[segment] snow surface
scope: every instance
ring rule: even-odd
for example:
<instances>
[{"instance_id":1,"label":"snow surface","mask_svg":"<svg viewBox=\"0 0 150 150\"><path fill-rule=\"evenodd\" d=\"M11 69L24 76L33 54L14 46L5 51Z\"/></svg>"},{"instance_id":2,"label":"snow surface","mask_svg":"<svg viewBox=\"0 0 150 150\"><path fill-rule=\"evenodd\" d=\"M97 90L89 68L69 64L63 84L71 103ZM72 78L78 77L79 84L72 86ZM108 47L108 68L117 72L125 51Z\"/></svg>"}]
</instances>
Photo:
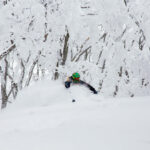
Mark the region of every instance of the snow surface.
<instances>
[{"instance_id":1,"label":"snow surface","mask_svg":"<svg viewBox=\"0 0 150 150\"><path fill-rule=\"evenodd\" d=\"M149 97L112 99L102 97L101 94L94 95L88 91L85 87L73 86L69 89L66 90L62 83L60 85L60 81L54 82L48 80L44 80L34 84L28 88L23 90L18 96L16 101L0 113L0 149L3 150L150 150L150 104ZM76 99L76 103L72 103L73 98Z\"/></svg>"},{"instance_id":2,"label":"snow surface","mask_svg":"<svg viewBox=\"0 0 150 150\"><path fill-rule=\"evenodd\" d=\"M31 80L31 82L42 78L47 74L54 79L57 71L59 75L59 79L63 79L74 72L79 72L82 77L88 82L98 88L106 96L115 96L119 97L126 96L150 96L150 24L150 0L112 0L98 0L5 0L6 5L3 5L4 0L0 2L0 55L7 51L14 43L16 47L7 57L9 76L7 80L7 93L9 93L12 81L17 84L20 89L25 88L29 75L30 69L38 55L38 62L35 66ZM63 54L66 33L70 35L67 43L68 51L65 65L62 65L63 59L65 58ZM5 73L5 60L4 57L0 61L1 70ZM23 62L24 68L21 66Z\"/></svg>"}]
</instances>

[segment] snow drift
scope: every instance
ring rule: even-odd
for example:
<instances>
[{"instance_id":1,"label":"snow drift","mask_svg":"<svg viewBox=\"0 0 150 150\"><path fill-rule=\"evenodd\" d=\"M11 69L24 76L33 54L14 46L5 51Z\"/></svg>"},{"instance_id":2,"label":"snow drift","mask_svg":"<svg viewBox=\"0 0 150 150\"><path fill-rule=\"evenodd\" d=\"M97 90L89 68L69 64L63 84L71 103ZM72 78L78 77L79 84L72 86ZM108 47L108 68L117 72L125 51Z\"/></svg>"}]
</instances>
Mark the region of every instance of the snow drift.
<instances>
[{"instance_id":1,"label":"snow drift","mask_svg":"<svg viewBox=\"0 0 150 150\"><path fill-rule=\"evenodd\" d=\"M0 143L1 149L6 150L14 149L17 150L50 150L48 149L57 150L101 150L99 149L108 150L149 150L150 148L150 104L149 97L141 98L107 99L103 98L99 95L94 95L87 90L87 88L75 86L70 89L66 89L58 82L53 82L45 80L34 84L27 89L25 89L21 92L16 101L0 113ZM71 102L73 96L76 96L76 103Z\"/></svg>"}]
</instances>

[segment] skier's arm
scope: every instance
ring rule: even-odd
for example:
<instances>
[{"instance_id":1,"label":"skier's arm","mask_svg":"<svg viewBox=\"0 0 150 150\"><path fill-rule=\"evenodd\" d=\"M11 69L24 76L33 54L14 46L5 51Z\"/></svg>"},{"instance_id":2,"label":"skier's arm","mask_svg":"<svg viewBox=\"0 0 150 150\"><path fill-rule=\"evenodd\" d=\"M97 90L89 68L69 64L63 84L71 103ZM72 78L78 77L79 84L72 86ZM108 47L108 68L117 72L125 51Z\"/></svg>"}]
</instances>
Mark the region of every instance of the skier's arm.
<instances>
[{"instance_id":1,"label":"skier's arm","mask_svg":"<svg viewBox=\"0 0 150 150\"><path fill-rule=\"evenodd\" d=\"M99 93L95 90L95 88L85 82L81 80L80 79L80 83L88 87L90 91L91 90L94 94L95 94Z\"/></svg>"},{"instance_id":2,"label":"skier's arm","mask_svg":"<svg viewBox=\"0 0 150 150\"><path fill-rule=\"evenodd\" d=\"M90 86L92 85L87 84L87 87L95 94L97 94L97 92L94 87Z\"/></svg>"}]
</instances>

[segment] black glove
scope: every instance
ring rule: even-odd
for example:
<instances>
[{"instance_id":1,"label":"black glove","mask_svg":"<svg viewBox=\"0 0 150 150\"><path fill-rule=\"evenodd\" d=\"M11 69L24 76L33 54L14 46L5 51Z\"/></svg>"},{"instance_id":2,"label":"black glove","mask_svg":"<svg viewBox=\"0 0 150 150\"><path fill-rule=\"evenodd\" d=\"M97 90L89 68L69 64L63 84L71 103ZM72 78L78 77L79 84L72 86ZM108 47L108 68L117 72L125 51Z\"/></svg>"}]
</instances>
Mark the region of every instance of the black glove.
<instances>
[{"instance_id":1,"label":"black glove","mask_svg":"<svg viewBox=\"0 0 150 150\"><path fill-rule=\"evenodd\" d=\"M70 87L70 82L66 81L65 83L65 87L68 88Z\"/></svg>"},{"instance_id":2,"label":"black glove","mask_svg":"<svg viewBox=\"0 0 150 150\"><path fill-rule=\"evenodd\" d=\"M98 93L96 90L92 92L95 94L99 94Z\"/></svg>"}]
</instances>

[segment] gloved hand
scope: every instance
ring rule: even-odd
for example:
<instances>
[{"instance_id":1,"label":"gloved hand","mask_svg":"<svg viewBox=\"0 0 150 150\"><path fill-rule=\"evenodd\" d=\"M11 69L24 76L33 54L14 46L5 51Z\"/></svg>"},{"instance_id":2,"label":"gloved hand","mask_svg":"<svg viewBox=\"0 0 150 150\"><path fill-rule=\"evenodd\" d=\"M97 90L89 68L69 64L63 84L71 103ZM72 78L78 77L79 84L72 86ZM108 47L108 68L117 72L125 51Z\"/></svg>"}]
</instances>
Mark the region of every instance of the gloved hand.
<instances>
[{"instance_id":1,"label":"gloved hand","mask_svg":"<svg viewBox=\"0 0 150 150\"><path fill-rule=\"evenodd\" d=\"M96 90L92 92L94 92L94 94L98 94L98 92Z\"/></svg>"},{"instance_id":2,"label":"gloved hand","mask_svg":"<svg viewBox=\"0 0 150 150\"><path fill-rule=\"evenodd\" d=\"M65 81L67 82L65 82L65 87L68 88L70 87L70 82Z\"/></svg>"}]
</instances>

